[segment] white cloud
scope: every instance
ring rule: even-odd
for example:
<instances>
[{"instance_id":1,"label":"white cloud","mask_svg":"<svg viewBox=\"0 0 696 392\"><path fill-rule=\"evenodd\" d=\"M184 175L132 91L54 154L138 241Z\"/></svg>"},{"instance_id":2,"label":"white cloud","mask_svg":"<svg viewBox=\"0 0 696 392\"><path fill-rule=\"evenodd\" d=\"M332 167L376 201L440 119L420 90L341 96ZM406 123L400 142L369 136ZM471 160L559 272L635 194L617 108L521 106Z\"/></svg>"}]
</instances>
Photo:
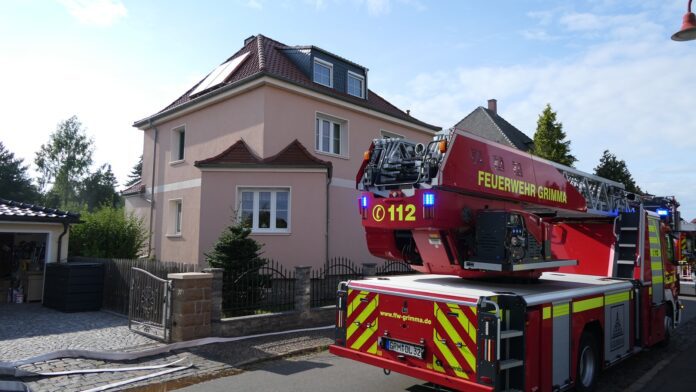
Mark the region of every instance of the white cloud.
<instances>
[{"instance_id":1,"label":"white cloud","mask_svg":"<svg viewBox=\"0 0 696 392\"><path fill-rule=\"evenodd\" d=\"M127 10L123 3L119 0L59 0L60 4L66 7L70 14L83 24L105 27L111 26L120 19L127 16Z\"/></svg>"},{"instance_id":2,"label":"white cloud","mask_svg":"<svg viewBox=\"0 0 696 392\"><path fill-rule=\"evenodd\" d=\"M603 25L599 28L592 17L572 18L577 29L604 29L606 40L578 53L540 65L513 65L496 67L486 66L454 69L418 75L397 94L384 94L398 106L410 109L414 117L448 128L479 106L484 106L488 98L498 98L500 114L531 137L536 126L536 119L546 103L551 103L572 143L572 151L580 160L577 168L591 172L605 148L625 160L641 188L657 194L674 195L680 200L685 218L696 218L696 196L692 189L696 178L691 168L696 167L696 111L696 95L688 93L696 90L693 66L696 62L696 54L690 47L672 43L664 29L644 19L642 15L627 15L609 18L600 17ZM646 27L638 39L632 34L635 21L642 21Z\"/></svg>"},{"instance_id":3,"label":"white cloud","mask_svg":"<svg viewBox=\"0 0 696 392\"><path fill-rule=\"evenodd\" d=\"M263 9L263 2L260 0L247 0L245 3L246 6L250 8L258 9L259 10Z\"/></svg>"}]
</instances>

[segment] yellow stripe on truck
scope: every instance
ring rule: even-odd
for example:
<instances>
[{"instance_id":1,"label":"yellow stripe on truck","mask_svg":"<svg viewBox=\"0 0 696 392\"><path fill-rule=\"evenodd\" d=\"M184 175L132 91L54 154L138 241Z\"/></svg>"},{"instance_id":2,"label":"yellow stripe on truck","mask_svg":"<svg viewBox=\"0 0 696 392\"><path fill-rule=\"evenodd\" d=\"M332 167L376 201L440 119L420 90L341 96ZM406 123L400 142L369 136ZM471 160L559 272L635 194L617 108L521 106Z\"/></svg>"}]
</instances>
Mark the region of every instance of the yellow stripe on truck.
<instances>
[{"instance_id":1,"label":"yellow stripe on truck","mask_svg":"<svg viewBox=\"0 0 696 392\"><path fill-rule=\"evenodd\" d=\"M447 317L447 315L437 309L437 304L435 304L436 309L437 321L445 330L452 341L456 343L459 343L463 346L459 349L470 367L474 372L476 369L476 361L475 357L456 330L454 328ZM464 378L468 378L465 372L457 372L457 374L462 373ZM456 359L453 356L452 358L456 363ZM457 361L457 366L460 367ZM454 367L456 372L456 368Z\"/></svg>"},{"instance_id":2,"label":"yellow stripe on truck","mask_svg":"<svg viewBox=\"0 0 696 392\"><path fill-rule=\"evenodd\" d=\"M553 308L553 317L559 317L568 315L570 312L570 307L568 303L563 303L565 304L554 305Z\"/></svg>"},{"instance_id":3,"label":"yellow stripe on truck","mask_svg":"<svg viewBox=\"0 0 696 392\"><path fill-rule=\"evenodd\" d=\"M597 297L574 302L573 303L573 313L576 313L602 307L604 306L604 301L603 297Z\"/></svg>"},{"instance_id":4,"label":"yellow stripe on truck","mask_svg":"<svg viewBox=\"0 0 696 392\"><path fill-rule=\"evenodd\" d=\"M614 304L628 301L630 299L630 295L628 291L625 292L612 294L610 294L605 296L604 299L605 305L608 306Z\"/></svg>"},{"instance_id":5,"label":"yellow stripe on truck","mask_svg":"<svg viewBox=\"0 0 696 392\"><path fill-rule=\"evenodd\" d=\"M360 349L363 345L376 331L378 327L378 319L375 319L374 324L365 330L362 334L351 346L351 348L356 350ZM376 345L374 348L376 353Z\"/></svg>"}]
</instances>

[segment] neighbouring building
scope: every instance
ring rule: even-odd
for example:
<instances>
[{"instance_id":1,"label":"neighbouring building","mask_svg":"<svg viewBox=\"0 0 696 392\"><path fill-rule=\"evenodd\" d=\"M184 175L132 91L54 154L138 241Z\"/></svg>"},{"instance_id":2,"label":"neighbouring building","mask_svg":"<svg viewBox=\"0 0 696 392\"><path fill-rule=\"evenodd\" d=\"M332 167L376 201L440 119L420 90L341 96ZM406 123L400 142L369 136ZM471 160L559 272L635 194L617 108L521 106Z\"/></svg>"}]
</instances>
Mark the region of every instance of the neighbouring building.
<instances>
[{"instance_id":1,"label":"neighbouring building","mask_svg":"<svg viewBox=\"0 0 696 392\"><path fill-rule=\"evenodd\" d=\"M533 149L533 141L524 133L500 116L497 111L497 100L489 99L487 108L479 106L455 125L454 128L472 133L476 135L492 141L528 152Z\"/></svg>"},{"instance_id":2,"label":"neighbouring building","mask_svg":"<svg viewBox=\"0 0 696 392\"><path fill-rule=\"evenodd\" d=\"M0 304L10 301L34 302L42 300L46 264L68 260L69 224L80 223L80 215L68 212L0 198Z\"/></svg>"},{"instance_id":3,"label":"neighbouring building","mask_svg":"<svg viewBox=\"0 0 696 392\"><path fill-rule=\"evenodd\" d=\"M152 233L150 248L156 258L201 263L225 227L234 219L241 219L252 228L253 237L265 245L263 255L288 265L321 265L330 257L348 257L356 263L375 260L367 250L357 208L356 174L372 139L380 136L401 137L424 142L429 141L439 128L416 119L370 90L367 68L316 46L289 46L260 35L246 38L242 48L163 110L133 124L144 133L142 181L123 191L127 209L142 217Z\"/></svg>"}]
</instances>

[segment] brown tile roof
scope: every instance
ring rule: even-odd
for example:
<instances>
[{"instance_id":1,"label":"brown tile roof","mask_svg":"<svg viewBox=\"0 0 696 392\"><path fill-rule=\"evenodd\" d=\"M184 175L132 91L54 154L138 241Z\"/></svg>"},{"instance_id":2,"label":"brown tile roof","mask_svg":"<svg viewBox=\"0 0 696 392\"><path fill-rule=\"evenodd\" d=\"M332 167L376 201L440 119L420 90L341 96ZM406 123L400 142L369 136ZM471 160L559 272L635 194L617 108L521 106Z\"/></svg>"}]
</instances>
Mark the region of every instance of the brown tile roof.
<instances>
[{"instance_id":1,"label":"brown tile roof","mask_svg":"<svg viewBox=\"0 0 696 392\"><path fill-rule=\"evenodd\" d=\"M244 140L240 139L224 151L217 155L194 163L195 167L240 167L267 166L280 167L284 166L289 167L321 167L327 169L331 178L332 162L324 161L314 156L296 139L278 153L272 156L263 159L254 153Z\"/></svg>"},{"instance_id":2,"label":"brown tile roof","mask_svg":"<svg viewBox=\"0 0 696 392\"><path fill-rule=\"evenodd\" d=\"M4 199L0 199L0 221L20 221L72 223L80 223L80 215L75 213L24 203Z\"/></svg>"},{"instance_id":3,"label":"brown tile roof","mask_svg":"<svg viewBox=\"0 0 696 392\"><path fill-rule=\"evenodd\" d=\"M138 180L137 182L128 187L121 191L121 196L126 196L144 193L145 191L145 185L140 181L142 180Z\"/></svg>"},{"instance_id":4,"label":"brown tile roof","mask_svg":"<svg viewBox=\"0 0 696 392\"><path fill-rule=\"evenodd\" d=\"M282 51L289 49L307 48L303 46L294 47L283 44L260 34L248 40L242 48L224 62L226 62L249 52L249 56L229 78L225 83L200 94L191 96L192 92L205 78L191 88L185 93L161 111L147 118L134 122L136 127L146 126L149 120L153 120L177 110L190 103L203 101L217 94L227 86L237 86L263 76L268 76L319 92L332 97L388 115L436 131L440 130L440 127L425 123L411 116L390 103L373 91L368 89L367 99L358 98L315 83L291 61Z\"/></svg>"}]
</instances>

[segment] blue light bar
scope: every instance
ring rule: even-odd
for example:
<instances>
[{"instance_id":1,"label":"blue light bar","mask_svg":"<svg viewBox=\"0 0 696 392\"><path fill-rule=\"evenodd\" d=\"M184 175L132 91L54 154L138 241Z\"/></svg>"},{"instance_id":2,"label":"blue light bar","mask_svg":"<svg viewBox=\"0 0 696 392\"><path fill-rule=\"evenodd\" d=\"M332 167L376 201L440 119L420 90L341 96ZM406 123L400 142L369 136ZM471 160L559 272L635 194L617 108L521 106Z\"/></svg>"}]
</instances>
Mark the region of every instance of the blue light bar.
<instances>
[{"instance_id":1,"label":"blue light bar","mask_svg":"<svg viewBox=\"0 0 696 392\"><path fill-rule=\"evenodd\" d=\"M435 202L435 195L431 193L424 193L423 196L423 205L427 207L432 206L434 206Z\"/></svg>"},{"instance_id":2,"label":"blue light bar","mask_svg":"<svg viewBox=\"0 0 696 392\"><path fill-rule=\"evenodd\" d=\"M668 216L670 211L667 209L659 208L657 209L656 210L657 214L661 216Z\"/></svg>"},{"instance_id":3,"label":"blue light bar","mask_svg":"<svg viewBox=\"0 0 696 392\"><path fill-rule=\"evenodd\" d=\"M362 196L361 199L361 204L362 208L367 208L368 200L367 196Z\"/></svg>"}]
</instances>

